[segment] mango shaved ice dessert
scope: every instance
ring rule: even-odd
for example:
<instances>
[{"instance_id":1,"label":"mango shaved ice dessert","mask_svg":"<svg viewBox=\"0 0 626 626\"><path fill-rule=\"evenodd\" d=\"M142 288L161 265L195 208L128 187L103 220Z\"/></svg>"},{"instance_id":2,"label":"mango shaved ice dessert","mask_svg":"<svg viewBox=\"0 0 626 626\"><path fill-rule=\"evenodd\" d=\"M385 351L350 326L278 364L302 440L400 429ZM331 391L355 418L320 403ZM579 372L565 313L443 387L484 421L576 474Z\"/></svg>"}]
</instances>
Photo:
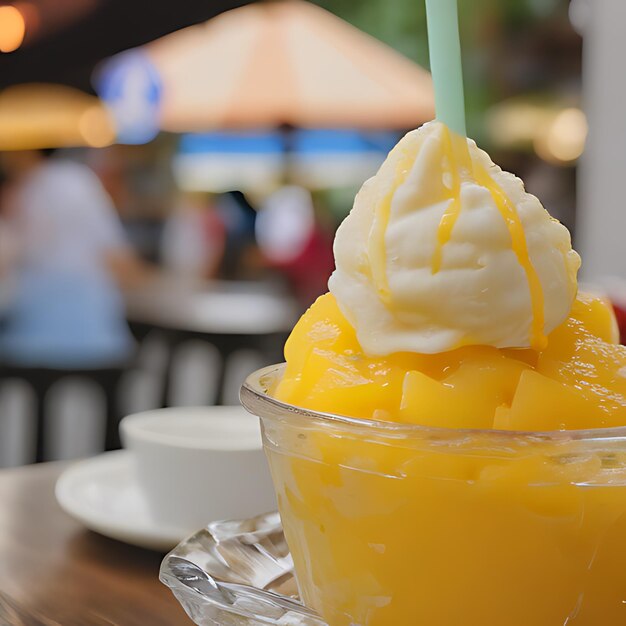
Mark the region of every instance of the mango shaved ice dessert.
<instances>
[{"instance_id":1,"label":"mango shaved ice dessert","mask_svg":"<svg viewBox=\"0 0 626 626\"><path fill-rule=\"evenodd\" d=\"M259 412L285 534L292 554L302 599L332 626L626 626L626 424L626 349L620 345L611 305L599 296L578 293L577 274L580 264L566 228L553 219L517 177L503 171L472 141L456 135L437 121L404 136L375 176L364 184L335 238L336 269L328 284L330 292L320 297L296 325L285 347L286 364L267 392L284 407L280 417Z\"/></svg>"}]
</instances>

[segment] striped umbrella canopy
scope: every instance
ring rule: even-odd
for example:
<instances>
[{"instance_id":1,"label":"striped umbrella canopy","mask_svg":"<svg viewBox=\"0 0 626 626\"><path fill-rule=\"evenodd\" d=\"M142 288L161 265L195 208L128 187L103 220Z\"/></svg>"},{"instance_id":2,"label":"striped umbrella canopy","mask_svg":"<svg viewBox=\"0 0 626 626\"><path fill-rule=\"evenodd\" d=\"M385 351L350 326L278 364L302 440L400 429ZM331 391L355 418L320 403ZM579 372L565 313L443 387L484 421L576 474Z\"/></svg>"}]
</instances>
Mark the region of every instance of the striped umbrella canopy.
<instances>
[{"instance_id":1,"label":"striped umbrella canopy","mask_svg":"<svg viewBox=\"0 0 626 626\"><path fill-rule=\"evenodd\" d=\"M244 129L288 125L296 127L413 128L434 116L434 97L429 73L392 49L323 9L302 0L277 0L249 5L223 14L203 24L184 29L145 46L142 51L160 78L159 122L161 129L176 132L195 132L216 129ZM117 66L117 72L123 59L112 57L107 68ZM106 64L99 75L106 75Z\"/></svg>"}]
</instances>

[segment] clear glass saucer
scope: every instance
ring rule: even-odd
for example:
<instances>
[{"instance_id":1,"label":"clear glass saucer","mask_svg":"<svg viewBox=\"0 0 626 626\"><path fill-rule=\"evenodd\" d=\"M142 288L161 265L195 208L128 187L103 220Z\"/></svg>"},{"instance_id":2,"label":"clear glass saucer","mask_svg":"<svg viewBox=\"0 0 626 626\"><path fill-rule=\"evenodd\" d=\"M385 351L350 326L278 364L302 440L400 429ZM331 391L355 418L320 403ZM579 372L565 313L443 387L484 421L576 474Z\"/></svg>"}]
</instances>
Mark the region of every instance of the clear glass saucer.
<instances>
[{"instance_id":1,"label":"clear glass saucer","mask_svg":"<svg viewBox=\"0 0 626 626\"><path fill-rule=\"evenodd\" d=\"M170 588L193 622L199 626L255 626L259 625L290 626L328 626L319 616L300 602L291 558L284 536L278 513L271 513L248 520L219 522L213 523L182 542L165 557L160 568L160 580Z\"/></svg>"}]
</instances>

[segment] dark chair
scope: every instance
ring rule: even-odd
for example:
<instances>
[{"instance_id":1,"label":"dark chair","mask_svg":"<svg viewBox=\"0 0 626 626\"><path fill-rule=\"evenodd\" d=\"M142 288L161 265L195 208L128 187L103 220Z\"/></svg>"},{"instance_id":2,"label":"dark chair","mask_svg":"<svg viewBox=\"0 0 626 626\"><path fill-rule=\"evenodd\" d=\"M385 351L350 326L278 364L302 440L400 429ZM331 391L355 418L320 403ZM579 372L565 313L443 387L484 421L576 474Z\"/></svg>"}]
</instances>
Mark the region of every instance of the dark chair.
<instances>
[{"instance_id":1,"label":"dark chair","mask_svg":"<svg viewBox=\"0 0 626 626\"><path fill-rule=\"evenodd\" d=\"M107 451L120 448L119 427L120 415L117 396L120 378L127 368L122 366L97 369L52 369L0 364L0 386L8 379L16 379L24 381L30 386L34 393L35 399L35 407L36 449L35 462L44 462L47 445L45 434L46 401L48 393L55 384L65 379L76 378L93 382L102 390L105 400L106 427L104 447Z\"/></svg>"},{"instance_id":2,"label":"dark chair","mask_svg":"<svg viewBox=\"0 0 626 626\"><path fill-rule=\"evenodd\" d=\"M222 405L225 399L226 383L226 372L228 361L236 351L251 349L262 355L265 362L270 364L282 361L283 346L288 336L287 332L279 332L263 334L231 334L200 332L134 322L129 325L135 337L140 343L146 337L149 332L157 331L161 340L167 345L167 359L161 385L160 407L169 407L172 387L173 367L176 355L181 346L187 342L195 340L199 340L215 347L219 354L219 360L216 372L216 389L212 404L217 405Z\"/></svg>"}]
</instances>

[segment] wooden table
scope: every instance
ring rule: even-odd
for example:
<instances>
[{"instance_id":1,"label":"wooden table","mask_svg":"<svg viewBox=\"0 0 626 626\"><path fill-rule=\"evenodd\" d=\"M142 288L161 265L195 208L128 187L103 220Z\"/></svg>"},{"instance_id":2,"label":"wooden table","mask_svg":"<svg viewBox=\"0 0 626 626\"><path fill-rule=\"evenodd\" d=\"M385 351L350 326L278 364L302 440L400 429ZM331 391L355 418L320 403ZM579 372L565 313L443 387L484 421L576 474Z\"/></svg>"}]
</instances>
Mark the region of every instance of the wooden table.
<instances>
[{"instance_id":1,"label":"wooden table","mask_svg":"<svg viewBox=\"0 0 626 626\"><path fill-rule=\"evenodd\" d=\"M88 531L64 513L57 504L53 494L55 481L67 463L47 463L15 469L0 470L0 625L5 626L190 626L190 621L169 590L158 581L158 570L162 555L123 544Z\"/></svg>"}]
</instances>

